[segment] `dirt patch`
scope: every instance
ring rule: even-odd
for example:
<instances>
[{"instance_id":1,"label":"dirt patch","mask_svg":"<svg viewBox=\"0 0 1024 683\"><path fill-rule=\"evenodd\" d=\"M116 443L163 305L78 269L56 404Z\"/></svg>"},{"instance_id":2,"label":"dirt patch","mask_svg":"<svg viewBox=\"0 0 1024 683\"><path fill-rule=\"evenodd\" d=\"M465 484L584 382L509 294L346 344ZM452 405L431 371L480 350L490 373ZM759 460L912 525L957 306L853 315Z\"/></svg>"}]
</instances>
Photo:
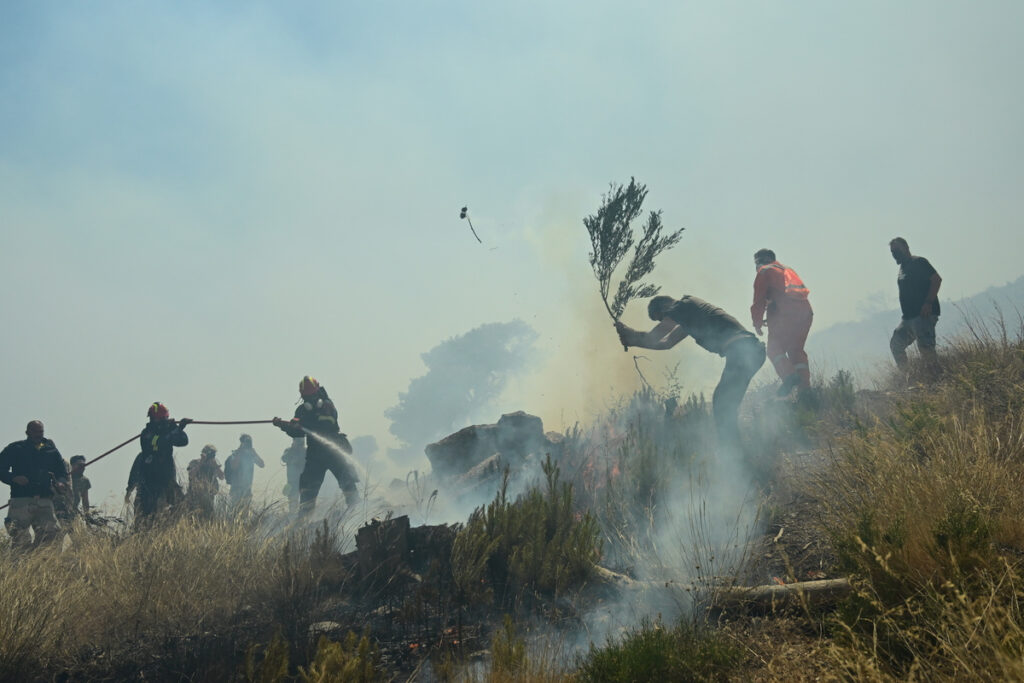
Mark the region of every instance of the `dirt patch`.
<instances>
[{"instance_id":1,"label":"dirt patch","mask_svg":"<svg viewBox=\"0 0 1024 683\"><path fill-rule=\"evenodd\" d=\"M750 579L753 583L787 583L836 578L840 577L836 570L837 558L820 525L821 503L812 497L782 484L771 493L769 505L772 512L763 535L755 543ZM778 479L783 482L791 481L795 471L821 467L826 456L819 451L805 451L788 456L783 466L784 472Z\"/></svg>"},{"instance_id":2,"label":"dirt patch","mask_svg":"<svg viewBox=\"0 0 1024 683\"><path fill-rule=\"evenodd\" d=\"M722 625L722 632L724 636L733 640L746 654L745 664L732 679L738 681L816 681L835 680L835 675L830 670L827 657L828 640L817 633L808 629L806 619L774 615L767 617L750 617Z\"/></svg>"}]
</instances>

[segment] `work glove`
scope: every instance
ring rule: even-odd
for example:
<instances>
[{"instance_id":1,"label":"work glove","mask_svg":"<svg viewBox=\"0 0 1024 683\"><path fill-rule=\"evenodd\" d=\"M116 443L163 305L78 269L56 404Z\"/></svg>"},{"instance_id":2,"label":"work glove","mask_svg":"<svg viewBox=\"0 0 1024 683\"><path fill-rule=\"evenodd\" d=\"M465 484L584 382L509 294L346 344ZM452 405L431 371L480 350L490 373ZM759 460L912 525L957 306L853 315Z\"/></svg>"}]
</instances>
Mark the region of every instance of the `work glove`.
<instances>
[{"instance_id":1,"label":"work glove","mask_svg":"<svg viewBox=\"0 0 1024 683\"><path fill-rule=\"evenodd\" d=\"M193 420L189 418L181 418L177 423L178 429L182 430L189 424L193 422Z\"/></svg>"}]
</instances>

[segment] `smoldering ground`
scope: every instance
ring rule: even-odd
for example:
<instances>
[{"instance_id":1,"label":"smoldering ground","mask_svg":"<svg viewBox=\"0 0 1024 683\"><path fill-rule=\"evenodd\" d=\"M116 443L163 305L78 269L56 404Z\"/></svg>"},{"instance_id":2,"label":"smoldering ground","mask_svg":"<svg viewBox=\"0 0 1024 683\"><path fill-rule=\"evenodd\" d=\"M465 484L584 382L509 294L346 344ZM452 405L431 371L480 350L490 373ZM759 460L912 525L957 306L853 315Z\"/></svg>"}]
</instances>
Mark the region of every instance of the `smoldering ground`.
<instances>
[{"instance_id":1,"label":"smoldering ground","mask_svg":"<svg viewBox=\"0 0 1024 683\"><path fill-rule=\"evenodd\" d=\"M585 650L592 643L600 644L647 619L662 618L666 623L685 614L693 614L714 589L740 580L749 541L759 532L759 481L746 449L717 445L709 405L696 397L683 398L645 390L624 401L576 437L564 461L581 501L599 519L604 544L601 565L637 580L636 589L620 594L620 598L584 605L583 627L578 634L563 635L571 651Z\"/></svg>"}]
</instances>

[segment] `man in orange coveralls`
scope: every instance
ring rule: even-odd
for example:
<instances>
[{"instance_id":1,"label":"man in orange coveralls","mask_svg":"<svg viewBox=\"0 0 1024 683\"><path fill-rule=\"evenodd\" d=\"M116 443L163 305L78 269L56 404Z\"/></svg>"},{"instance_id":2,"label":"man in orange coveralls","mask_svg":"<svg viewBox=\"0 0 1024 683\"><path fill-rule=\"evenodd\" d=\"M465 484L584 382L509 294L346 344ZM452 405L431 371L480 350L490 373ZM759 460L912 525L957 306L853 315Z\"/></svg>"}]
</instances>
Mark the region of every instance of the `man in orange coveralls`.
<instances>
[{"instance_id":1,"label":"man in orange coveralls","mask_svg":"<svg viewBox=\"0 0 1024 683\"><path fill-rule=\"evenodd\" d=\"M814 315L808 299L809 291L795 271L777 261L774 251L761 248L754 256L757 273L754 283L754 294L751 312L753 325L758 335L763 335L762 328L766 323L768 328L767 354L782 382L777 394L781 397L788 396L795 386L801 391L809 387L810 374L807 355L804 347Z\"/></svg>"}]
</instances>

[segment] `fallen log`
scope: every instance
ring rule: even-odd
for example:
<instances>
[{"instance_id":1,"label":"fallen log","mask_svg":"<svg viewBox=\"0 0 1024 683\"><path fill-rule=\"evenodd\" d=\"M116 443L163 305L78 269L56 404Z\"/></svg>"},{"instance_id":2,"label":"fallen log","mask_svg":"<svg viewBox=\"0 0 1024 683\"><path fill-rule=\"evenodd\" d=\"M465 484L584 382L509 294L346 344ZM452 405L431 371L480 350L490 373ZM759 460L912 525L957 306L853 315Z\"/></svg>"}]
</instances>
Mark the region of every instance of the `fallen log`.
<instances>
[{"instance_id":1,"label":"fallen log","mask_svg":"<svg viewBox=\"0 0 1024 683\"><path fill-rule=\"evenodd\" d=\"M599 565L594 565L593 579L595 584L621 590L642 590L651 587L649 583L635 580L628 576L608 569Z\"/></svg>"},{"instance_id":2,"label":"fallen log","mask_svg":"<svg viewBox=\"0 0 1024 683\"><path fill-rule=\"evenodd\" d=\"M756 586L739 586L708 588L714 593L713 603L716 608L747 606L771 608L787 604L796 605L805 600L808 605L820 605L832 603L850 594L851 588L848 578L840 578L780 584L771 584ZM597 565L594 569L593 579L596 584L622 591L653 591L669 589L679 590L683 585L676 582L637 580Z\"/></svg>"},{"instance_id":3,"label":"fallen log","mask_svg":"<svg viewBox=\"0 0 1024 683\"><path fill-rule=\"evenodd\" d=\"M715 596L715 606L719 608L734 606L753 606L771 608L786 604L793 605L805 602L809 605L820 605L834 602L849 594L852 589L848 579L840 578L780 584L772 584L749 587L732 587L719 590Z\"/></svg>"}]
</instances>

